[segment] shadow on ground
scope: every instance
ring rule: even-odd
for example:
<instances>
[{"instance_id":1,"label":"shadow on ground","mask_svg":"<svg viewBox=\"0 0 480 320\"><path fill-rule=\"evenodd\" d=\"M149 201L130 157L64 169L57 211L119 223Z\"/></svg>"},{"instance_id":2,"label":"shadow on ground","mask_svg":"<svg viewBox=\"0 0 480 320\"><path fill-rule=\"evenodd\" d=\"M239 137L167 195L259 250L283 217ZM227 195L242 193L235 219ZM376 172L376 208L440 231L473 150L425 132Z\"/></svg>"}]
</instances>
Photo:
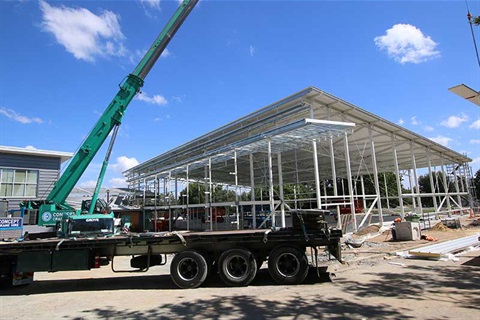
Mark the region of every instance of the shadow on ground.
<instances>
[{"instance_id":1,"label":"shadow on ground","mask_svg":"<svg viewBox=\"0 0 480 320\"><path fill-rule=\"evenodd\" d=\"M0 296L31 295L51 293L96 291L135 290L170 290L174 289L183 290L178 288L171 279L170 275L163 274L161 275L135 275L124 277L113 277L84 279L50 280L36 281L28 286L18 287L0 291ZM317 273L316 268L310 268L309 272L307 277L301 285L308 285L325 282L330 282L333 276L326 272L326 268L322 269ZM261 269L250 285L251 286L271 286L276 284L269 275L268 269ZM221 288L226 286L220 279L218 275L211 275L202 285L202 287Z\"/></svg>"},{"instance_id":2,"label":"shadow on ground","mask_svg":"<svg viewBox=\"0 0 480 320\"><path fill-rule=\"evenodd\" d=\"M458 266L446 266L437 260L437 264L423 265L411 265L404 267L399 266L395 272L365 273L372 276L373 281L364 281L360 279L356 281L339 279L343 291L348 292L360 297L380 297L400 299L410 299L430 301L433 303L436 301L446 302L446 299L460 307L469 309L480 310L478 294L480 293L480 269L475 267L465 266L465 264Z\"/></svg>"},{"instance_id":3,"label":"shadow on ground","mask_svg":"<svg viewBox=\"0 0 480 320\"><path fill-rule=\"evenodd\" d=\"M462 265L475 267L480 268L480 255L479 257L475 257L463 263Z\"/></svg>"},{"instance_id":4,"label":"shadow on ground","mask_svg":"<svg viewBox=\"0 0 480 320\"><path fill-rule=\"evenodd\" d=\"M373 314L375 319L414 319L401 313L403 310L394 309L385 304L370 306L337 298L326 300L319 294L308 300L298 296L285 298L280 301L264 300L245 295L233 295L231 296L215 296L209 299L186 301L175 304L166 304L144 311L122 310L114 310L110 308L99 308L83 311L84 316L70 319L79 320L87 318L104 319L133 319L137 320L146 319L190 319L194 318L203 319L274 319L278 318L289 319L367 319L371 319Z\"/></svg>"}]
</instances>

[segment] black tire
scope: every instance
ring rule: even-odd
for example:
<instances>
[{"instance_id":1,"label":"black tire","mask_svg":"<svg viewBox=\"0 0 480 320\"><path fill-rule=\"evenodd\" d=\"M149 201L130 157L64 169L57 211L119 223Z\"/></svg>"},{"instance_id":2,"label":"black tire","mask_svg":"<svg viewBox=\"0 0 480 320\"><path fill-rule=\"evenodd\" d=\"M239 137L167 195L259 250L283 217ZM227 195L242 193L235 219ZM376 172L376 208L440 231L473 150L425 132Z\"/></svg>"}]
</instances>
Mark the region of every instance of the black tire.
<instances>
[{"instance_id":1,"label":"black tire","mask_svg":"<svg viewBox=\"0 0 480 320\"><path fill-rule=\"evenodd\" d=\"M0 278L0 291L3 290L10 289L14 287L12 283L12 277L8 275L1 275Z\"/></svg>"},{"instance_id":2,"label":"black tire","mask_svg":"<svg viewBox=\"0 0 480 320\"><path fill-rule=\"evenodd\" d=\"M219 259L218 268L220 278L227 286L247 286L255 278L257 271L257 262L254 255L250 251L243 249L237 248L228 250L222 253Z\"/></svg>"},{"instance_id":3,"label":"black tire","mask_svg":"<svg viewBox=\"0 0 480 320\"><path fill-rule=\"evenodd\" d=\"M8 256L6 257L0 257L0 290L10 289L14 287L13 286L12 280L13 282L12 265L13 261Z\"/></svg>"},{"instance_id":4,"label":"black tire","mask_svg":"<svg viewBox=\"0 0 480 320\"><path fill-rule=\"evenodd\" d=\"M304 281L308 273L309 268L307 259L305 252L296 247L290 246L281 246L283 247L278 247L271 252L268 259L268 270L271 276L277 284L289 285L298 284Z\"/></svg>"},{"instance_id":5,"label":"black tire","mask_svg":"<svg viewBox=\"0 0 480 320\"><path fill-rule=\"evenodd\" d=\"M179 288L186 289L199 287L205 280L208 274L209 267L207 264L206 260L202 254L196 251L187 250L176 254L172 260L170 268L170 272L172 280Z\"/></svg>"}]
</instances>

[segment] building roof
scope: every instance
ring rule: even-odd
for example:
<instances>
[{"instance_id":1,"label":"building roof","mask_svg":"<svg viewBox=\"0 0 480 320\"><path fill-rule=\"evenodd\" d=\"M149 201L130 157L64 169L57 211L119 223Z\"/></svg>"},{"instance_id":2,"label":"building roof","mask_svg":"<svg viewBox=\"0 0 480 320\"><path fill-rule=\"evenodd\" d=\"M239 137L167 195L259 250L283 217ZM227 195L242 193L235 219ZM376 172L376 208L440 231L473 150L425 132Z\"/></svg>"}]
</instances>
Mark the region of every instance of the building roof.
<instances>
[{"instance_id":1,"label":"building roof","mask_svg":"<svg viewBox=\"0 0 480 320\"><path fill-rule=\"evenodd\" d=\"M232 184L233 159L236 153L239 184L250 185L250 153L253 157L256 185L266 185L265 172L265 164L267 160L267 140L276 141L272 146L272 152L276 154L281 153L283 183L293 183L301 181L312 181L313 157L312 159L313 139L317 141L317 152L321 178L326 179L332 176L331 163L330 136L332 136L337 177L347 177L344 132L348 134L348 147L352 176L373 174L372 153L370 140L374 141L376 162L379 172L395 172L393 140L397 153L399 170L408 170L414 168L422 168L452 164L460 164L471 162L470 158L330 94L314 87L309 87L296 93L155 157L124 172L128 182L133 182L160 176L185 176L187 164L189 169L189 179L205 179L204 167L210 162L215 173L211 180ZM303 133L285 135L286 130L302 123L296 130L303 130ZM275 167L274 175L278 174Z\"/></svg>"},{"instance_id":2,"label":"building roof","mask_svg":"<svg viewBox=\"0 0 480 320\"><path fill-rule=\"evenodd\" d=\"M62 163L70 159L73 155L73 153L47 150L43 150L30 148L25 148L5 146L0 146L0 153L7 153L21 155L39 156L44 157L49 157L60 158Z\"/></svg>"}]
</instances>

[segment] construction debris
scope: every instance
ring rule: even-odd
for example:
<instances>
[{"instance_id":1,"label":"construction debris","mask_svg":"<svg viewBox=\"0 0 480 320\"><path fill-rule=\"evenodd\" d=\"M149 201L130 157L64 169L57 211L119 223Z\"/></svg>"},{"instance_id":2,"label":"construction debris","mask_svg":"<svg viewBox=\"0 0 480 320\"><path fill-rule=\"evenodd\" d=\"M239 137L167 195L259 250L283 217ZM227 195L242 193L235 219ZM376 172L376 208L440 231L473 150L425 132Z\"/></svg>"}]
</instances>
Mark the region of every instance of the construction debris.
<instances>
[{"instance_id":1,"label":"construction debris","mask_svg":"<svg viewBox=\"0 0 480 320\"><path fill-rule=\"evenodd\" d=\"M364 228L363 228L357 232L356 231L355 235L362 236L362 235L375 234L379 232L380 228L378 225L370 225Z\"/></svg>"},{"instance_id":2,"label":"construction debris","mask_svg":"<svg viewBox=\"0 0 480 320\"><path fill-rule=\"evenodd\" d=\"M351 248L358 248L362 246L366 239L362 237L363 238L355 239L349 235L348 234L345 238L345 244L349 246Z\"/></svg>"},{"instance_id":3,"label":"construction debris","mask_svg":"<svg viewBox=\"0 0 480 320\"><path fill-rule=\"evenodd\" d=\"M425 234L421 236L422 241L423 240L432 241L434 242L439 240L438 238L430 236L431 235Z\"/></svg>"},{"instance_id":4,"label":"construction debris","mask_svg":"<svg viewBox=\"0 0 480 320\"><path fill-rule=\"evenodd\" d=\"M430 228L430 230L437 231L450 231L450 229L441 222L438 223L434 225L434 226Z\"/></svg>"}]
</instances>

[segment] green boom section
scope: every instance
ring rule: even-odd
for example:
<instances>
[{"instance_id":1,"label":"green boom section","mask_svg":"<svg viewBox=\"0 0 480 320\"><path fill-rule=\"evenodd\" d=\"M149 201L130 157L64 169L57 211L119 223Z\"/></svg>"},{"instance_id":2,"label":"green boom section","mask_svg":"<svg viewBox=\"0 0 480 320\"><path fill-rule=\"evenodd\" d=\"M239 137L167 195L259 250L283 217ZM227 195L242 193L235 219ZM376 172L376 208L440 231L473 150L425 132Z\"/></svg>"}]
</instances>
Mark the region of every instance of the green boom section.
<instances>
[{"instance_id":1,"label":"green boom section","mask_svg":"<svg viewBox=\"0 0 480 320\"><path fill-rule=\"evenodd\" d=\"M153 43L143 58L132 73L142 79L144 79L151 69L179 28L187 17L198 1L199 0L184 0L183 2L170 19L162 31Z\"/></svg>"},{"instance_id":2,"label":"green boom section","mask_svg":"<svg viewBox=\"0 0 480 320\"><path fill-rule=\"evenodd\" d=\"M116 125L120 124L124 115L128 105L143 85L143 80L135 76L130 74L120 88L115 97L104 112L71 160L68 166L63 173L46 199L48 203L52 203L60 204L64 203L69 194L101 147L111 131Z\"/></svg>"},{"instance_id":3,"label":"green boom section","mask_svg":"<svg viewBox=\"0 0 480 320\"><path fill-rule=\"evenodd\" d=\"M173 36L182 24L196 4L199 0L184 0L164 28L133 72L127 76L125 81L120 85L120 89L71 160L69 164L59 179L46 199L46 203L55 204L59 208L68 208L65 201L72 190L115 126L120 124L125 113L127 107L131 101L143 85L146 76L162 53L170 41Z\"/></svg>"}]
</instances>

